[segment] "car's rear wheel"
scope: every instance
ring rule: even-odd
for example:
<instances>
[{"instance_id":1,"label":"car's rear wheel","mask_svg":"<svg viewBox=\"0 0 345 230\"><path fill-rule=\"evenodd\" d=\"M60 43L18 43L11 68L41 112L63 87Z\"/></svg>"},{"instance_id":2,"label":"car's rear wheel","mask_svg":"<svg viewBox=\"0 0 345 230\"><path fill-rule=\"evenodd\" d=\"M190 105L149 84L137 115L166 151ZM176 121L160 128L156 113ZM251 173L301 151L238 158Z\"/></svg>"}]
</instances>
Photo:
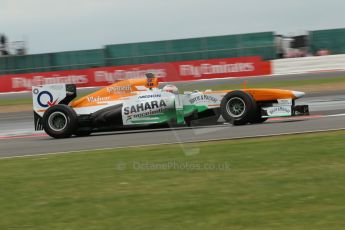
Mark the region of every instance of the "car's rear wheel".
<instances>
[{"instance_id":1,"label":"car's rear wheel","mask_svg":"<svg viewBox=\"0 0 345 230\"><path fill-rule=\"evenodd\" d=\"M52 107L51 107L44 113L42 121L43 127L46 133L50 136L56 138L65 138L69 137L74 133L77 128L78 121L77 120L77 115L74 110L70 107L66 105L56 105Z\"/></svg>"},{"instance_id":2,"label":"car's rear wheel","mask_svg":"<svg viewBox=\"0 0 345 230\"><path fill-rule=\"evenodd\" d=\"M221 114L225 121L226 121L234 125L244 125L251 121L255 115L256 107L256 103L254 99L253 99L251 95L243 91L234 91L230 92L224 96L221 102L220 109Z\"/></svg>"}]
</instances>

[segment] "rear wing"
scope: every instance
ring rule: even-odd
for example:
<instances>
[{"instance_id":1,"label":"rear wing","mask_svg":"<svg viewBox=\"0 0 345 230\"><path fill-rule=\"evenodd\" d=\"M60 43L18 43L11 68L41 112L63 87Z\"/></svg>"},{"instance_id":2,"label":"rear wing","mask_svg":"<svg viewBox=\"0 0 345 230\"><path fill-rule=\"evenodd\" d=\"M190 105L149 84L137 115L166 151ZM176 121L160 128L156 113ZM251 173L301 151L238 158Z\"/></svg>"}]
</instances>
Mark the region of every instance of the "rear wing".
<instances>
[{"instance_id":1,"label":"rear wing","mask_svg":"<svg viewBox=\"0 0 345 230\"><path fill-rule=\"evenodd\" d=\"M37 86L33 86L32 89L33 108L34 114L35 126L35 130L42 130L42 126L41 121L44 113L48 108L58 104L64 104L68 105L77 95L76 88L76 84L47 84L49 85Z\"/></svg>"}]
</instances>

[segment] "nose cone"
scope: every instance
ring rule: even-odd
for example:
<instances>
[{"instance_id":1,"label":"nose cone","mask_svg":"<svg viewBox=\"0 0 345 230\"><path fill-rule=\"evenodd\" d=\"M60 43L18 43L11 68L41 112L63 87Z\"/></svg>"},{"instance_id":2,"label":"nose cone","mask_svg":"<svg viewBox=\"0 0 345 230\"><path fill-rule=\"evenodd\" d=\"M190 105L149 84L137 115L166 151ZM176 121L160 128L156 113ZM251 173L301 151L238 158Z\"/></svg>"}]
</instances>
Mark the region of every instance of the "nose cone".
<instances>
[{"instance_id":1,"label":"nose cone","mask_svg":"<svg viewBox=\"0 0 345 230\"><path fill-rule=\"evenodd\" d=\"M293 95L297 98L300 98L306 95L305 94L304 92L296 91L292 91Z\"/></svg>"}]
</instances>

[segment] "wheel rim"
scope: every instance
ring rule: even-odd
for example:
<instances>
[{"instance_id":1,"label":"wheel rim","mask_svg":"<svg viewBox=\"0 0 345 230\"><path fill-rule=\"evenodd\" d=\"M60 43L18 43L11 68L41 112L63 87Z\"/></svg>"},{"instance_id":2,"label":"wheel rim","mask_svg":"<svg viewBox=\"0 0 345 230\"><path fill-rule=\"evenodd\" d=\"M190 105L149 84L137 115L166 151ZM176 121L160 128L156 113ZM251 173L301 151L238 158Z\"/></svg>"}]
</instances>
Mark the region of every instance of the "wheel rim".
<instances>
[{"instance_id":1,"label":"wheel rim","mask_svg":"<svg viewBox=\"0 0 345 230\"><path fill-rule=\"evenodd\" d=\"M65 114L57 111L57 112L52 113L49 117L48 122L50 128L55 131L61 131L65 129L67 125L67 118Z\"/></svg>"},{"instance_id":2,"label":"wheel rim","mask_svg":"<svg viewBox=\"0 0 345 230\"><path fill-rule=\"evenodd\" d=\"M242 98L236 97L232 97L227 103L226 108L227 112L230 116L235 118L240 117L245 113L246 107L245 103Z\"/></svg>"}]
</instances>

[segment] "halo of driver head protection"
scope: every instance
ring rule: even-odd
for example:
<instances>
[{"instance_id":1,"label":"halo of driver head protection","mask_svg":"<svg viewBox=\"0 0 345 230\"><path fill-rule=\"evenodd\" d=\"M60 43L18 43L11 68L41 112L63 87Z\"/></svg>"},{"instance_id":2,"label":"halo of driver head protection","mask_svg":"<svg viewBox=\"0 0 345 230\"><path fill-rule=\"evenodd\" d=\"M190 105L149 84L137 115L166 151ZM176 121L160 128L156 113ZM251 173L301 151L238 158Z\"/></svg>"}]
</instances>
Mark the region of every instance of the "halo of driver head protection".
<instances>
[{"instance_id":1,"label":"halo of driver head protection","mask_svg":"<svg viewBox=\"0 0 345 230\"><path fill-rule=\"evenodd\" d=\"M162 90L165 92L168 92L176 94L178 93L178 89L175 85L167 84L169 85L165 85Z\"/></svg>"}]
</instances>

